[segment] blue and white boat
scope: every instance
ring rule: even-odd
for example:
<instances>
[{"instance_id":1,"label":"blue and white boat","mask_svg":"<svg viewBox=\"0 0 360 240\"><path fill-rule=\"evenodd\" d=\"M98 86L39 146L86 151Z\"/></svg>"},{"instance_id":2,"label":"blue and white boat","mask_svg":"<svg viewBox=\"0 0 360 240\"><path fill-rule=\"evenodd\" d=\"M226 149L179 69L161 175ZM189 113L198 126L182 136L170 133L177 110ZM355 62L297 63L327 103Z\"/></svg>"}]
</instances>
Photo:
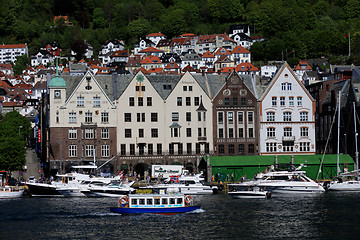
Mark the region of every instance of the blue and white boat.
<instances>
[{"instance_id":1,"label":"blue and white boat","mask_svg":"<svg viewBox=\"0 0 360 240\"><path fill-rule=\"evenodd\" d=\"M191 196L178 193L172 194L130 194L126 196L119 198L118 207L111 207L110 210L112 212L126 215L147 213L167 215L173 215L183 213L191 212L201 208L198 206L194 206L193 201Z\"/></svg>"}]
</instances>

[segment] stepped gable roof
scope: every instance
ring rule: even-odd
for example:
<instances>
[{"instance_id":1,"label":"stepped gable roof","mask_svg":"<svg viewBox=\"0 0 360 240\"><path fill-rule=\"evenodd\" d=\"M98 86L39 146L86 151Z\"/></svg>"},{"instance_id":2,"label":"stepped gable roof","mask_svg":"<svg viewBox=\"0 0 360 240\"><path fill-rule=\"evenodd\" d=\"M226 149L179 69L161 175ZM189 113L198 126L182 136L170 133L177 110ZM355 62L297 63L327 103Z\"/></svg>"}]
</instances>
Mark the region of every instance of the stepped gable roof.
<instances>
[{"instance_id":1,"label":"stepped gable roof","mask_svg":"<svg viewBox=\"0 0 360 240\"><path fill-rule=\"evenodd\" d=\"M141 53L145 53L158 52L162 52L164 51L153 47L149 47L144 49L138 52Z\"/></svg>"},{"instance_id":2,"label":"stepped gable roof","mask_svg":"<svg viewBox=\"0 0 360 240\"><path fill-rule=\"evenodd\" d=\"M226 49L222 47L220 48L219 48L215 51L214 55L231 55L231 53Z\"/></svg>"},{"instance_id":3,"label":"stepped gable roof","mask_svg":"<svg viewBox=\"0 0 360 240\"><path fill-rule=\"evenodd\" d=\"M253 65L254 64L243 62L245 63L241 63L236 66L236 71L239 72L257 71L259 71L259 69Z\"/></svg>"},{"instance_id":4,"label":"stepped gable roof","mask_svg":"<svg viewBox=\"0 0 360 240\"><path fill-rule=\"evenodd\" d=\"M153 37L164 36L165 38L165 35L159 32L160 33L152 33L145 36L147 37Z\"/></svg>"},{"instance_id":5,"label":"stepped gable roof","mask_svg":"<svg viewBox=\"0 0 360 240\"><path fill-rule=\"evenodd\" d=\"M189 65L188 65L182 69L182 72L196 72L196 70Z\"/></svg>"},{"instance_id":6,"label":"stepped gable roof","mask_svg":"<svg viewBox=\"0 0 360 240\"><path fill-rule=\"evenodd\" d=\"M159 48L159 47L163 47L170 46L172 42L172 39L163 39L159 41L156 47Z\"/></svg>"},{"instance_id":7,"label":"stepped gable roof","mask_svg":"<svg viewBox=\"0 0 360 240\"><path fill-rule=\"evenodd\" d=\"M24 48L28 45L24 44L3 44L1 45L0 43L0 49L16 48Z\"/></svg>"},{"instance_id":8,"label":"stepped gable roof","mask_svg":"<svg viewBox=\"0 0 360 240\"><path fill-rule=\"evenodd\" d=\"M250 53L250 51L241 46L236 46L232 51L231 53L233 54L236 53Z\"/></svg>"},{"instance_id":9,"label":"stepped gable roof","mask_svg":"<svg viewBox=\"0 0 360 240\"><path fill-rule=\"evenodd\" d=\"M158 63L162 63L159 57L158 56L154 56L150 55L152 56L148 56L144 57L141 61L141 64L151 64Z\"/></svg>"},{"instance_id":10,"label":"stepped gable roof","mask_svg":"<svg viewBox=\"0 0 360 240\"><path fill-rule=\"evenodd\" d=\"M215 58L215 55L212 53L208 51L206 52L202 55L202 58Z\"/></svg>"},{"instance_id":11,"label":"stepped gable roof","mask_svg":"<svg viewBox=\"0 0 360 240\"><path fill-rule=\"evenodd\" d=\"M312 68L308 65L309 64L305 61L300 60L299 63L293 70L312 70Z\"/></svg>"}]
</instances>

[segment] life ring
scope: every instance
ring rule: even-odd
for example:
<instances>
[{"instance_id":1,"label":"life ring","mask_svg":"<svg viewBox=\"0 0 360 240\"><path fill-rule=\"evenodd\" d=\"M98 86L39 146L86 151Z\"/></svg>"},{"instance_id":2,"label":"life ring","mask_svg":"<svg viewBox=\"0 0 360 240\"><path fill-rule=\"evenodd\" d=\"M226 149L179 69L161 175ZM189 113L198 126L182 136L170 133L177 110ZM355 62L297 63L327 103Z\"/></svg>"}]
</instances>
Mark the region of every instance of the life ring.
<instances>
[{"instance_id":1,"label":"life ring","mask_svg":"<svg viewBox=\"0 0 360 240\"><path fill-rule=\"evenodd\" d=\"M189 205L192 203L192 197L190 195L186 195L188 196L185 196L185 202L188 206Z\"/></svg>"},{"instance_id":2,"label":"life ring","mask_svg":"<svg viewBox=\"0 0 360 240\"><path fill-rule=\"evenodd\" d=\"M121 198L120 197L119 201L122 206L125 206L128 202L128 198L129 197L125 196Z\"/></svg>"}]
</instances>

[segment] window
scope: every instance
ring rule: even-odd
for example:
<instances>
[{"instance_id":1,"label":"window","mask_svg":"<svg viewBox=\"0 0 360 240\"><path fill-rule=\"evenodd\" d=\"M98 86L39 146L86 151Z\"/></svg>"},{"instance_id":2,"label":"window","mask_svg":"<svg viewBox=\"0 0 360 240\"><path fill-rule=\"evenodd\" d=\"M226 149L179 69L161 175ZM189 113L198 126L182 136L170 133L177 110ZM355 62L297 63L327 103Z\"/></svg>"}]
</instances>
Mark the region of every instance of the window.
<instances>
[{"instance_id":1,"label":"window","mask_svg":"<svg viewBox=\"0 0 360 240\"><path fill-rule=\"evenodd\" d=\"M277 151L276 147L276 143L266 143L266 152L276 152Z\"/></svg>"},{"instance_id":2,"label":"window","mask_svg":"<svg viewBox=\"0 0 360 240\"><path fill-rule=\"evenodd\" d=\"M77 157L77 145L69 145L69 157Z\"/></svg>"},{"instance_id":3,"label":"window","mask_svg":"<svg viewBox=\"0 0 360 240\"><path fill-rule=\"evenodd\" d=\"M174 144L170 143L169 146L169 153L170 155L174 155Z\"/></svg>"},{"instance_id":4,"label":"window","mask_svg":"<svg viewBox=\"0 0 360 240\"><path fill-rule=\"evenodd\" d=\"M85 129L85 139L93 139L94 137L94 129Z\"/></svg>"},{"instance_id":5,"label":"window","mask_svg":"<svg viewBox=\"0 0 360 240\"><path fill-rule=\"evenodd\" d=\"M218 153L220 154L224 154L225 152L224 147L225 146L221 144L221 145L218 146Z\"/></svg>"},{"instance_id":6,"label":"window","mask_svg":"<svg viewBox=\"0 0 360 240\"><path fill-rule=\"evenodd\" d=\"M173 112L172 115L172 121L179 121L179 116L178 112Z\"/></svg>"},{"instance_id":7,"label":"window","mask_svg":"<svg viewBox=\"0 0 360 240\"><path fill-rule=\"evenodd\" d=\"M238 98L233 98L233 105L236 106L238 105Z\"/></svg>"},{"instance_id":8,"label":"window","mask_svg":"<svg viewBox=\"0 0 360 240\"><path fill-rule=\"evenodd\" d=\"M234 129L232 128L227 129L229 130L229 136L227 137L231 138L234 138Z\"/></svg>"},{"instance_id":9,"label":"window","mask_svg":"<svg viewBox=\"0 0 360 240\"><path fill-rule=\"evenodd\" d=\"M75 112L71 112L70 114L69 112L69 123L76 123L77 119L76 121L76 113Z\"/></svg>"},{"instance_id":10,"label":"window","mask_svg":"<svg viewBox=\"0 0 360 240\"><path fill-rule=\"evenodd\" d=\"M248 123L251 123L249 124L253 123L253 112L248 112Z\"/></svg>"},{"instance_id":11,"label":"window","mask_svg":"<svg viewBox=\"0 0 360 240\"><path fill-rule=\"evenodd\" d=\"M298 106L302 106L302 97L297 97L297 104Z\"/></svg>"},{"instance_id":12,"label":"window","mask_svg":"<svg viewBox=\"0 0 360 240\"><path fill-rule=\"evenodd\" d=\"M275 112L267 112L267 121L270 122L274 122L275 120Z\"/></svg>"},{"instance_id":13,"label":"window","mask_svg":"<svg viewBox=\"0 0 360 240\"><path fill-rule=\"evenodd\" d=\"M199 106L199 97L194 97L194 104L195 106ZM189 89L190 91L190 86Z\"/></svg>"},{"instance_id":14,"label":"window","mask_svg":"<svg viewBox=\"0 0 360 240\"><path fill-rule=\"evenodd\" d=\"M239 128L239 136L237 137L241 138L244 138L244 129L243 128Z\"/></svg>"},{"instance_id":15,"label":"window","mask_svg":"<svg viewBox=\"0 0 360 240\"><path fill-rule=\"evenodd\" d=\"M154 138L158 138L158 129L156 128L157 129L153 129L155 128L151 129L151 137Z\"/></svg>"},{"instance_id":16,"label":"window","mask_svg":"<svg viewBox=\"0 0 360 240\"><path fill-rule=\"evenodd\" d=\"M129 106L135 106L135 102L134 97L129 97Z\"/></svg>"},{"instance_id":17,"label":"window","mask_svg":"<svg viewBox=\"0 0 360 240\"><path fill-rule=\"evenodd\" d=\"M151 122L157 122L158 120L158 114L156 113L151 113Z\"/></svg>"},{"instance_id":18,"label":"window","mask_svg":"<svg viewBox=\"0 0 360 240\"><path fill-rule=\"evenodd\" d=\"M101 115L101 122L104 123L108 123L109 121L109 113L107 112L102 112Z\"/></svg>"},{"instance_id":19,"label":"window","mask_svg":"<svg viewBox=\"0 0 360 240\"><path fill-rule=\"evenodd\" d=\"M206 112L203 112L203 121L206 121Z\"/></svg>"},{"instance_id":20,"label":"window","mask_svg":"<svg viewBox=\"0 0 360 240\"><path fill-rule=\"evenodd\" d=\"M292 128L288 127L285 127L284 130L284 136L288 137L291 136L292 136Z\"/></svg>"},{"instance_id":21,"label":"window","mask_svg":"<svg viewBox=\"0 0 360 240\"><path fill-rule=\"evenodd\" d=\"M101 131L101 139L109 139L109 129L107 128L102 128Z\"/></svg>"},{"instance_id":22,"label":"window","mask_svg":"<svg viewBox=\"0 0 360 240\"><path fill-rule=\"evenodd\" d=\"M294 106L294 97L289 97L289 106Z\"/></svg>"},{"instance_id":23,"label":"window","mask_svg":"<svg viewBox=\"0 0 360 240\"><path fill-rule=\"evenodd\" d=\"M190 97L186 97L186 106L191 106L191 98Z\"/></svg>"},{"instance_id":24,"label":"window","mask_svg":"<svg viewBox=\"0 0 360 240\"><path fill-rule=\"evenodd\" d=\"M245 106L246 104L246 98L242 97L241 100L241 106Z\"/></svg>"},{"instance_id":25,"label":"window","mask_svg":"<svg viewBox=\"0 0 360 240\"><path fill-rule=\"evenodd\" d=\"M284 142L283 145L283 151L286 152L293 152L294 142Z\"/></svg>"},{"instance_id":26,"label":"window","mask_svg":"<svg viewBox=\"0 0 360 240\"><path fill-rule=\"evenodd\" d=\"M284 112L283 115L283 121L287 122L290 121L291 121L291 112Z\"/></svg>"},{"instance_id":27,"label":"window","mask_svg":"<svg viewBox=\"0 0 360 240\"><path fill-rule=\"evenodd\" d=\"M162 145L163 144L159 143L157 145L157 154L160 155L162 154Z\"/></svg>"},{"instance_id":28,"label":"window","mask_svg":"<svg viewBox=\"0 0 360 240\"><path fill-rule=\"evenodd\" d=\"M59 112L57 110L56 115L56 123L59 123Z\"/></svg>"},{"instance_id":29,"label":"window","mask_svg":"<svg viewBox=\"0 0 360 240\"><path fill-rule=\"evenodd\" d=\"M125 144L121 144L120 147L120 155L124 156L125 154L126 156L126 145Z\"/></svg>"},{"instance_id":30,"label":"window","mask_svg":"<svg viewBox=\"0 0 360 240\"><path fill-rule=\"evenodd\" d=\"M130 155L135 155L135 144L130 144Z\"/></svg>"},{"instance_id":31,"label":"window","mask_svg":"<svg viewBox=\"0 0 360 240\"><path fill-rule=\"evenodd\" d=\"M92 123L92 113L91 112L87 112L86 114L85 112L85 123Z\"/></svg>"},{"instance_id":32,"label":"window","mask_svg":"<svg viewBox=\"0 0 360 240\"><path fill-rule=\"evenodd\" d=\"M286 83L281 83L281 90L285 91L286 89Z\"/></svg>"},{"instance_id":33,"label":"window","mask_svg":"<svg viewBox=\"0 0 360 240\"><path fill-rule=\"evenodd\" d=\"M229 98L225 98L224 101L226 106L229 106L230 104L230 99Z\"/></svg>"},{"instance_id":34,"label":"window","mask_svg":"<svg viewBox=\"0 0 360 240\"><path fill-rule=\"evenodd\" d=\"M131 129L125 129L125 138L131 138L132 133L131 135Z\"/></svg>"},{"instance_id":35,"label":"window","mask_svg":"<svg viewBox=\"0 0 360 240\"><path fill-rule=\"evenodd\" d=\"M77 139L77 129L69 129L69 139Z\"/></svg>"},{"instance_id":36,"label":"window","mask_svg":"<svg viewBox=\"0 0 360 240\"><path fill-rule=\"evenodd\" d=\"M248 128L248 133L249 137L248 135L249 138L254 138L254 129L252 128Z\"/></svg>"},{"instance_id":37,"label":"window","mask_svg":"<svg viewBox=\"0 0 360 240\"><path fill-rule=\"evenodd\" d=\"M243 112L238 112L238 122L239 124L243 124L243 114L244 116Z\"/></svg>"},{"instance_id":38,"label":"window","mask_svg":"<svg viewBox=\"0 0 360 240\"><path fill-rule=\"evenodd\" d=\"M244 144L239 144L238 148L239 146L239 155L241 155L245 153L245 149Z\"/></svg>"},{"instance_id":39,"label":"window","mask_svg":"<svg viewBox=\"0 0 360 240\"><path fill-rule=\"evenodd\" d=\"M93 156L94 152L94 146L92 145L85 145L85 156L88 157L93 157L94 155Z\"/></svg>"},{"instance_id":40,"label":"window","mask_svg":"<svg viewBox=\"0 0 360 240\"><path fill-rule=\"evenodd\" d=\"M147 97L147 106L152 106L152 97Z\"/></svg>"},{"instance_id":41,"label":"window","mask_svg":"<svg viewBox=\"0 0 360 240\"><path fill-rule=\"evenodd\" d=\"M277 106L277 97L272 97L272 106Z\"/></svg>"},{"instance_id":42,"label":"window","mask_svg":"<svg viewBox=\"0 0 360 240\"><path fill-rule=\"evenodd\" d=\"M280 106L285 106L285 97L280 97Z\"/></svg>"},{"instance_id":43,"label":"window","mask_svg":"<svg viewBox=\"0 0 360 240\"><path fill-rule=\"evenodd\" d=\"M138 106L143 106L143 97L138 97Z\"/></svg>"},{"instance_id":44,"label":"window","mask_svg":"<svg viewBox=\"0 0 360 240\"><path fill-rule=\"evenodd\" d=\"M182 106L182 97L177 97L177 106Z\"/></svg>"},{"instance_id":45,"label":"window","mask_svg":"<svg viewBox=\"0 0 360 240\"><path fill-rule=\"evenodd\" d=\"M223 112L218 112L218 123L221 124L222 124L224 119L223 118Z\"/></svg>"},{"instance_id":46,"label":"window","mask_svg":"<svg viewBox=\"0 0 360 240\"><path fill-rule=\"evenodd\" d=\"M201 128L198 128L198 137L201 137L202 136L201 132L202 132Z\"/></svg>"},{"instance_id":47,"label":"window","mask_svg":"<svg viewBox=\"0 0 360 240\"><path fill-rule=\"evenodd\" d=\"M77 106L79 107L83 107L84 105L84 97L80 97L82 96L78 97L77 98Z\"/></svg>"},{"instance_id":48,"label":"window","mask_svg":"<svg viewBox=\"0 0 360 240\"><path fill-rule=\"evenodd\" d=\"M290 91L292 90L292 83L287 83L287 90Z\"/></svg>"},{"instance_id":49,"label":"window","mask_svg":"<svg viewBox=\"0 0 360 240\"><path fill-rule=\"evenodd\" d=\"M224 129L223 128L219 128L218 131L218 137L220 138L224 138Z\"/></svg>"},{"instance_id":50,"label":"window","mask_svg":"<svg viewBox=\"0 0 360 240\"><path fill-rule=\"evenodd\" d=\"M179 128L172 128L171 131L171 137L180 137L179 130Z\"/></svg>"},{"instance_id":51,"label":"window","mask_svg":"<svg viewBox=\"0 0 360 240\"><path fill-rule=\"evenodd\" d=\"M192 154L192 144L191 143L187 143L187 154Z\"/></svg>"},{"instance_id":52,"label":"window","mask_svg":"<svg viewBox=\"0 0 360 240\"><path fill-rule=\"evenodd\" d=\"M248 149L248 153L251 154L255 153L255 148L254 144L249 144Z\"/></svg>"},{"instance_id":53,"label":"window","mask_svg":"<svg viewBox=\"0 0 360 240\"><path fill-rule=\"evenodd\" d=\"M191 112L186 112L186 121L191 121Z\"/></svg>"},{"instance_id":54,"label":"window","mask_svg":"<svg viewBox=\"0 0 360 240\"><path fill-rule=\"evenodd\" d=\"M183 144L182 143L178 145L178 154L181 155L183 154Z\"/></svg>"},{"instance_id":55,"label":"window","mask_svg":"<svg viewBox=\"0 0 360 240\"><path fill-rule=\"evenodd\" d=\"M108 145L101 145L101 156L104 157L109 157L110 155L110 146Z\"/></svg>"},{"instance_id":56,"label":"window","mask_svg":"<svg viewBox=\"0 0 360 240\"><path fill-rule=\"evenodd\" d=\"M187 86L183 86L183 91L187 91Z\"/></svg>"},{"instance_id":57,"label":"window","mask_svg":"<svg viewBox=\"0 0 360 240\"><path fill-rule=\"evenodd\" d=\"M191 86L189 86L189 91L192 91L193 89L193 87Z\"/></svg>"},{"instance_id":58,"label":"window","mask_svg":"<svg viewBox=\"0 0 360 240\"><path fill-rule=\"evenodd\" d=\"M300 130L300 136L303 137L308 137L308 128L304 127L301 127Z\"/></svg>"},{"instance_id":59,"label":"window","mask_svg":"<svg viewBox=\"0 0 360 240\"><path fill-rule=\"evenodd\" d=\"M229 124L233 124L233 119L234 121L233 116L233 112L228 112L228 122Z\"/></svg>"},{"instance_id":60,"label":"window","mask_svg":"<svg viewBox=\"0 0 360 240\"><path fill-rule=\"evenodd\" d=\"M300 112L300 121L308 121L308 112Z\"/></svg>"},{"instance_id":61,"label":"window","mask_svg":"<svg viewBox=\"0 0 360 240\"><path fill-rule=\"evenodd\" d=\"M235 152L235 146L233 144L229 144L229 154L234 154Z\"/></svg>"},{"instance_id":62,"label":"window","mask_svg":"<svg viewBox=\"0 0 360 240\"><path fill-rule=\"evenodd\" d=\"M93 106L96 107L100 107L100 97L94 96L93 99Z\"/></svg>"},{"instance_id":63,"label":"window","mask_svg":"<svg viewBox=\"0 0 360 240\"><path fill-rule=\"evenodd\" d=\"M191 137L191 128L186 128L186 137Z\"/></svg>"},{"instance_id":64,"label":"window","mask_svg":"<svg viewBox=\"0 0 360 240\"><path fill-rule=\"evenodd\" d=\"M153 144L148 144L147 148L148 146L148 153L149 155L153 155Z\"/></svg>"},{"instance_id":65,"label":"window","mask_svg":"<svg viewBox=\"0 0 360 240\"><path fill-rule=\"evenodd\" d=\"M308 151L306 152L310 151L310 143L308 142L300 142L300 150L301 152Z\"/></svg>"},{"instance_id":66,"label":"window","mask_svg":"<svg viewBox=\"0 0 360 240\"><path fill-rule=\"evenodd\" d=\"M138 132L139 138L144 138L144 129L138 129Z\"/></svg>"},{"instance_id":67,"label":"window","mask_svg":"<svg viewBox=\"0 0 360 240\"><path fill-rule=\"evenodd\" d=\"M267 136L268 138L272 138L275 137L275 128L271 127L267 128Z\"/></svg>"}]
</instances>

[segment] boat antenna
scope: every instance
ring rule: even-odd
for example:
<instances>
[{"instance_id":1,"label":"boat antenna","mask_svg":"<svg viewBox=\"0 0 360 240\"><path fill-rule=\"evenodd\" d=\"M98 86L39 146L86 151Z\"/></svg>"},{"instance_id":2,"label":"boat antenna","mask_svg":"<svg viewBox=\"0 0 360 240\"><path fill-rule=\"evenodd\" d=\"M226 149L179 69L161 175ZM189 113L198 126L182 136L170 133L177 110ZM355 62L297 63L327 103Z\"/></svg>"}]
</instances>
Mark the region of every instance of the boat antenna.
<instances>
[{"instance_id":1,"label":"boat antenna","mask_svg":"<svg viewBox=\"0 0 360 240\"><path fill-rule=\"evenodd\" d=\"M340 172L339 160L340 144L340 114L341 110L340 112L341 100L341 90L339 91L338 102L338 130L337 147L337 176L339 176Z\"/></svg>"},{"instance_id":2,"label":"boat antenna","mask_svg":"<svg viewBox=\"0 0 360 240\"><path fill-rule=\"evenodd\" d=\"M358 178L359 176L359 164L358 157L359 157L357 141L357 134L356 121L357 123L356 118L356 113L355 102L353 102L354 118L354 123L355 139L355 152L356 168Z\"/></svg>"}]
</instances>

